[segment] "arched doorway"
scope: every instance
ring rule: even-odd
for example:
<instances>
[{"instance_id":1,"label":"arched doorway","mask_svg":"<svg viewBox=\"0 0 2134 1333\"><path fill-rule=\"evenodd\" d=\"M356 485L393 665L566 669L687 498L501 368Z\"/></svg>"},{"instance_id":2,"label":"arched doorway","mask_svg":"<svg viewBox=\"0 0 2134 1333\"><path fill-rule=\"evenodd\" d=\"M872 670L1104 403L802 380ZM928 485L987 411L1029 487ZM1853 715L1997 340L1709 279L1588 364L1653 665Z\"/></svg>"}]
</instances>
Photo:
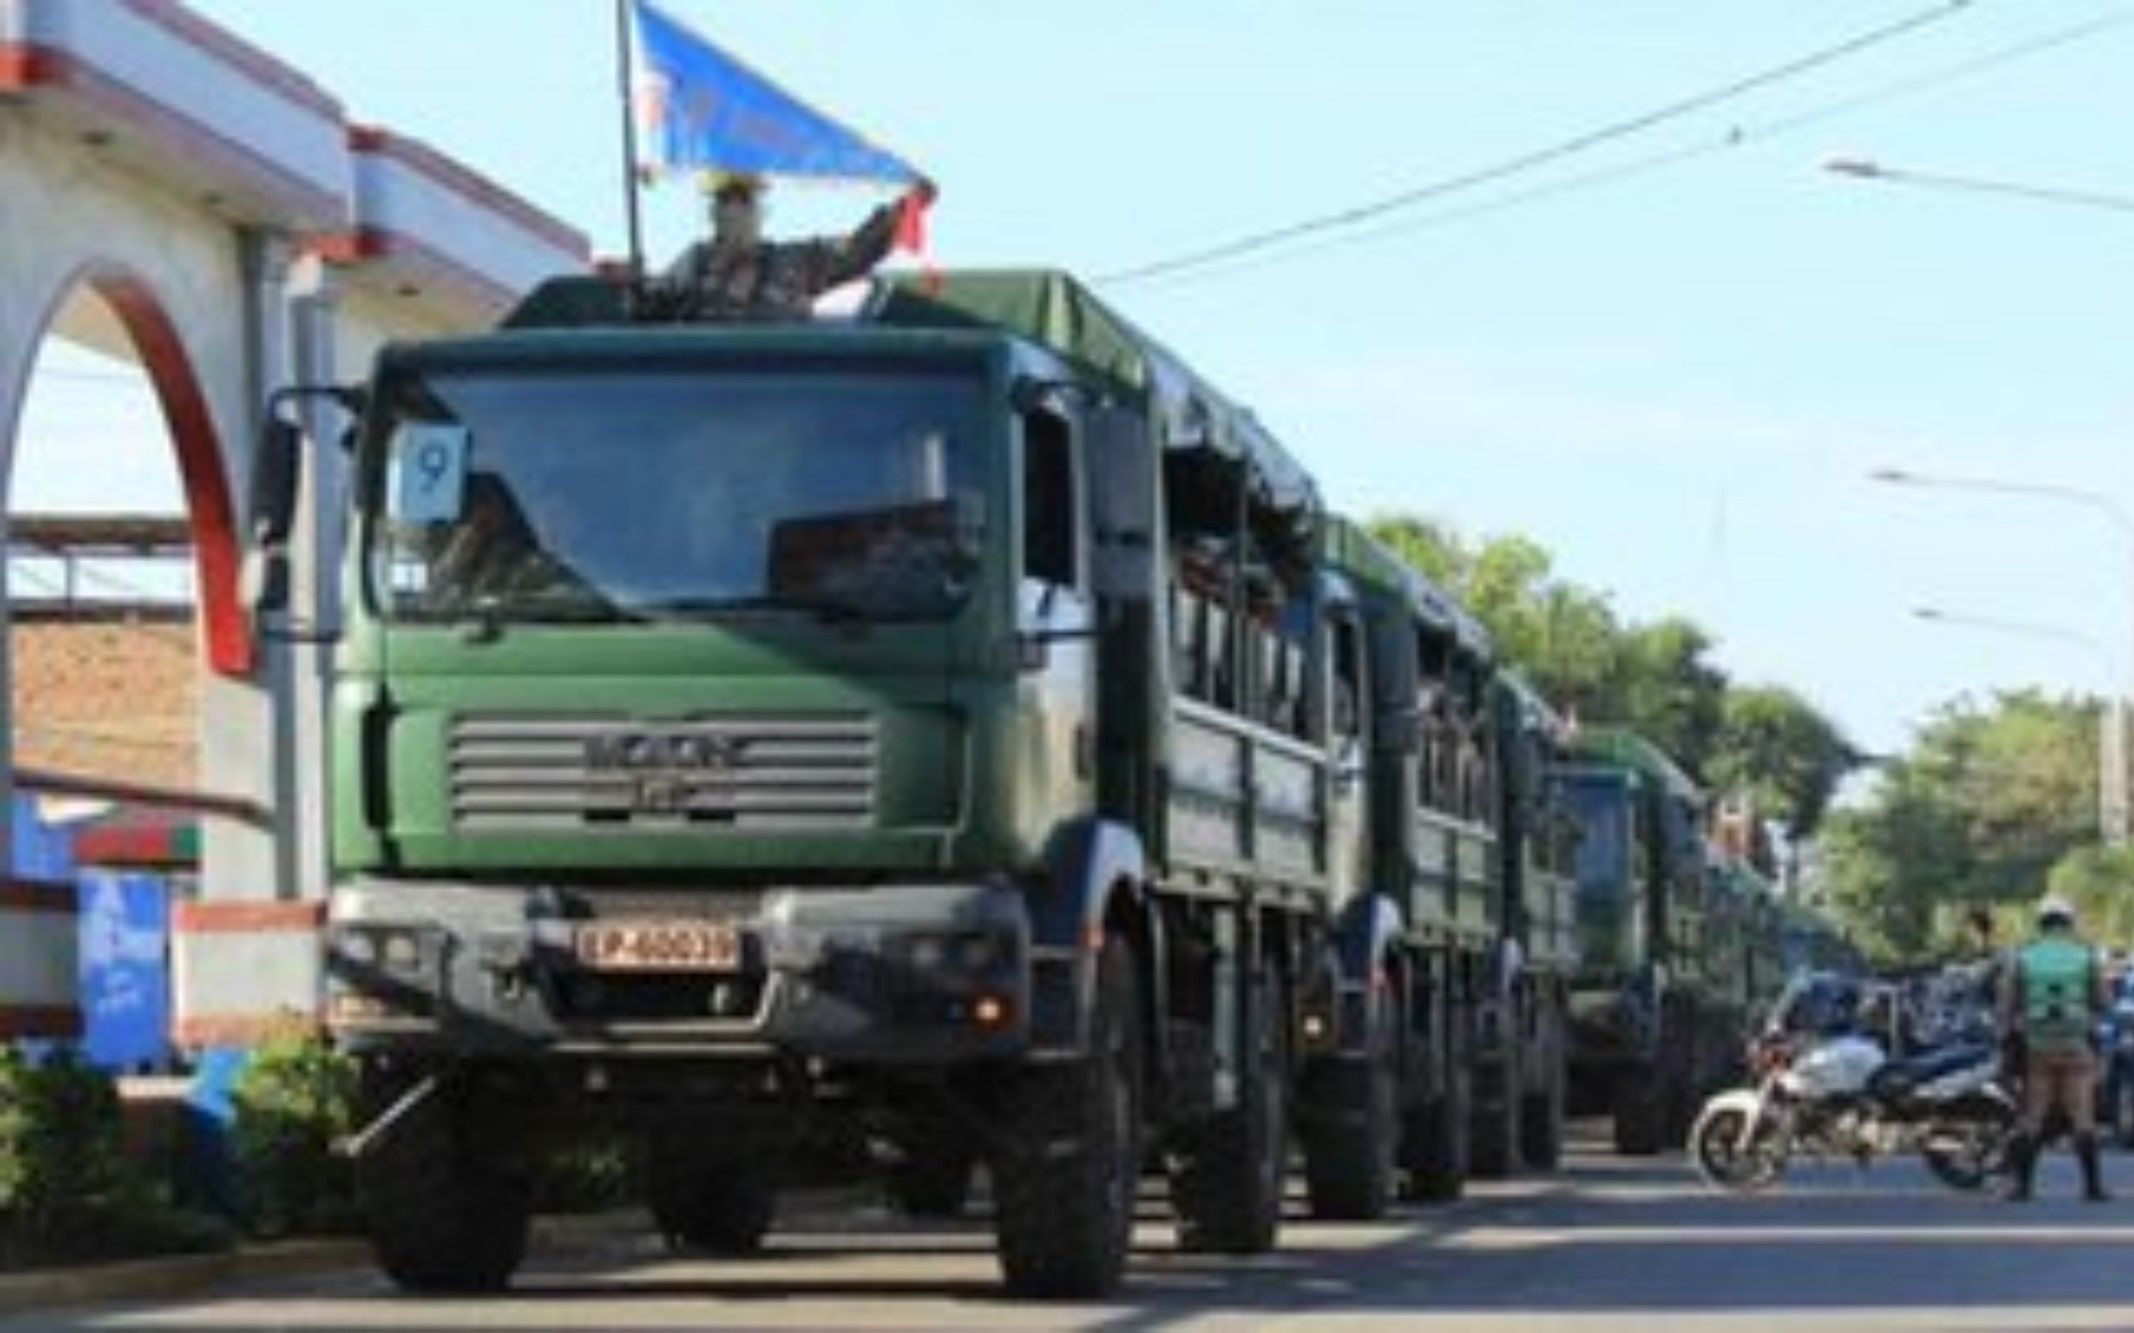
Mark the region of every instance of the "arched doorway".
<instances>
[{"instance_id":1,"label":"arched doorway","mask_svg":"<svg viewBox=\"0 0 2134 1333\"><path fill-rule=\"evenodd\" d=\"M10 867L0 950L40 979L0 997L0 1027L37 1035L77 1035L81 1004L90 1005L93 1049L97 994L76 994L76 975L98 975L101 947L121 947L120 923L75 918L77 898L62 876L78 862L160 869L176 892L189 893L200 854L197 812L186 805L201 789L201 686L209 671L235 676L249 671L251 650L235 597L236 545L225 469L196 370L171 319L145 281L99 264L81 271L49 305L18 409L0 420L13 428L2 452L9 537L6 567L8 739L12 787ZM107 905L117 898L84 888L78 901Z\"/></svg>"}]
</instances>

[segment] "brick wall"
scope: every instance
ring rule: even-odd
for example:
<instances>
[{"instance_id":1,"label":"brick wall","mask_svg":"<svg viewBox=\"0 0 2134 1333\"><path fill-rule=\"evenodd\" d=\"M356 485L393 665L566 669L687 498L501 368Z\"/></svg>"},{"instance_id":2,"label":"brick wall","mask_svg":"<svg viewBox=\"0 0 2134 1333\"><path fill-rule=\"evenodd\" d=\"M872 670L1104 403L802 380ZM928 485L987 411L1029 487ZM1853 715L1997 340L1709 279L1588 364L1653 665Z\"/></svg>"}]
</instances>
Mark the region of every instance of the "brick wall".
<instances>
[{"instance_id":1,"label":"brick wall","mask_svg":"<svg viewBox=\"0 0 2134 1333\"><path fill-rule=\"evenodd\" d=\"M159 620L98 620L15 623L11 640L13 684L10 712L16 762L24 765L157 785L192 787L196 781L199 651L192 622Z\"/></svg>"}]
</instances>

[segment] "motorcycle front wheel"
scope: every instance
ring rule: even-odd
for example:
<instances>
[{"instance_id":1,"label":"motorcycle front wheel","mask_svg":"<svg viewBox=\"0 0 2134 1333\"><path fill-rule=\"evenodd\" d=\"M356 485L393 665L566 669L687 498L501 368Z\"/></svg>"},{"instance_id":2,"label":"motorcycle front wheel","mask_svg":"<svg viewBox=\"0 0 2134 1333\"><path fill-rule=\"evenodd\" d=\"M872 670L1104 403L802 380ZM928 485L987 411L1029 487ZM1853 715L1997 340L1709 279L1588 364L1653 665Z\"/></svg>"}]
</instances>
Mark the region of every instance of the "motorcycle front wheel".
<instances>
[{"instance_id":1,"label":"motorcycle front wheel","mask_svg":"<svg viewBox=\"0 0 2134 1333\"><path fill-rule=\"evenodd\" d=\"M1688 1144L1699 1173L1713 1186L1740 1193L1758 1192L1776 1185L1784 1175L1787 1160L1778 1127L1767 1119L1758 1125L1753 1141L1743 1142L1749 1115L1738 1105L1709 1106L1693 1124Z\"/></svg>"}]
</instances>

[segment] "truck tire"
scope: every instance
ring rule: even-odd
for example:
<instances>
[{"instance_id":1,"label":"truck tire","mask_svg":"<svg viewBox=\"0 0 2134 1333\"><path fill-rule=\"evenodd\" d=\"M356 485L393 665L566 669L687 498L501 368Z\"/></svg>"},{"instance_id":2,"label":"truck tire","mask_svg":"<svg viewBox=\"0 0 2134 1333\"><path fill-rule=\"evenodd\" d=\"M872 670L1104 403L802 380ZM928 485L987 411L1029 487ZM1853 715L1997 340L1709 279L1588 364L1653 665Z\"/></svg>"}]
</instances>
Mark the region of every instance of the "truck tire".
<instances>
[{"instance_id":1,"label":"truck tire","mask_svg":"<svg viewBox=\"0 0 2134 1333\"><path fill-rule=\"evenodd\" d=\"M1461 1022L1454 1022L1448 1030L1448 1049L1441 1054L1446 1063L1443 1095L1430 1100L1405 1118L1402 1149L1406 1178L1405 1196L1412 1201L1435 1203L1455 1202L1463 1196L1469 1173L1469 1130L1472 1114L1472 1082L1468 1044Z\"/></svg>"},{"instance_id":2,"label":"truck tire","mask_svg":"<svg viewBox=\"0 0 2134 1333\"><path fill-rule=\"evenodd\" d=\"M1257 993L1255 1031L1251 1034L1256 1066L1241 1091L1238 1104L1182 1131L1172 1154L1171 1190L1181 1248L1191 1252L1242 1255L1262 1253L1274 1248L1279 1230L1288 1166L1289 1023L1285 987L1276 973L1264 971Z\"/></svg>"},{"instance_id":3,"label":"truck tire","mask_svg":"<svg viewBox=\"0 0 2134 1333\"><path fill-rule=\"evenodd\" d=\"M1514 1176L1520 1168L1521 1117L1522 1103L1518 1086L1520 1063L1516 1052L1507 1048L1501 1061L1484 1076L1491 1086L1477 1092L1470 1125L1469 1172L1473 1178L1498 1180Z\"/></svg>"},{"instance_id":4,"label":"truck tire","mask_svg":"<svg viewBox=\"0 0 2134 1333\"><path fill-rule=\"evenodd\" d=\"M897 1145L902 1157L889 1170L887 1189L892 1205L909 1217L928 1219L952 1219L961 1216L968 1203L977 1162L977 1150L969 1144L957 1141L946 1127L932 1126L910 1132Z\"/></svg>"},{"instance_id":5,"label":"truck tire","mask_svg":"<svg viewBox=\"0 0 2134 1333\"><path fill-rule=\"evenodd\" d=\"M1661 1064L1665 1111L1661 1149L1686 1144L1689 1132L1705 1100L1708 1080L1704 1065L1706 1042L1700 1039L1698 1015L1688 1015L1674 1028L1672 1043L1663 1045Z\"/></svg>"},{"instance_id":6,"label":"truck tire","mask_svg":"<svg viewBox=\"0 0 2134 1333\"><path fill-rule=\"evenodd\" d=\"M647 1203L657 1229L670 1250L734 1257L758 1253L776 1215L776 1186L769 1172L759 1165L735 1159L657 1158L648 1174Z\"/></svg>"},{"instance_id":7,"label":"truck tire","mask_svg":"<svg viewBox=\"0 0 2134 1333\"><path fill-rule=\"evenodd\" d=\"M1084 1300L1108 1295L1120 1285L1129 1251L1141 1165L1142 1019L1138 968L1131 943L1116 935L1106 940L1099 958L1088 1054L1068 1066L1025 1068L1009 1084L1001 1103L1001 1144L990 1164L996 1198L996 1243L1006 1285L1015 1296Z\"/></svg>"},{"instance_id":8,"label":"truck tire","mask_svg":"<svg viewBox=\"0 0 2134 1333\"><path fill-rule=\"evenodd\" d=\"M1664 1066L1640 1063L1619 1071L1613 1082L1613 1137L1616 1154L1623 1156L1651 1156L1660 1152L1665 1144L1671 1098L1662 1073Z\"/></svg>"},{"instance_id":9,"label":"truck tire","mask_svg":"<svg viewBox=\"0 0 2134 1333\"><path fill-rule=\"evenodd\" d=\"M1339 1064L1325 1070L1317 1113L1321 1118L1306 1140L1306 1171L1311 1215L1320 1220L1367 1221L1380 1219L1388 1212L1397 1186L1399 1135L1397 1059L1391 1049L1363 1061Z\"/></svg>"},{"instance_id":10,"label":"truck tire","mask_svg":"<svg viewBox=\"0 0 2134 1333\"><path fill-rule=\"evenodd\" d=\"M473 1111L439 1093L415 1108L383 1139L357 1160L357 1186L376 1263L395 1285L412 1293L483 1293L504 1289L523 1258L527 1241L532 1192L530 1178L477 1147L495 1139L468 1121Z\"/></svg>"},{"instance_id":11,"label":"truck tire","mask_svg":"<svg viewBox=\"0 0 2134 1333\"><path fill-rule=\"evenodd\" d=\"M1543 1088L1527 1094L1523 1100L1520 1121L1520 1148L1527 1166L1535 1171L1553 1171L1561 1165L1566 1121L1566 1074L1560 1050L1552 1046L1549 1051Z\"/></svg>"}]
</instances>

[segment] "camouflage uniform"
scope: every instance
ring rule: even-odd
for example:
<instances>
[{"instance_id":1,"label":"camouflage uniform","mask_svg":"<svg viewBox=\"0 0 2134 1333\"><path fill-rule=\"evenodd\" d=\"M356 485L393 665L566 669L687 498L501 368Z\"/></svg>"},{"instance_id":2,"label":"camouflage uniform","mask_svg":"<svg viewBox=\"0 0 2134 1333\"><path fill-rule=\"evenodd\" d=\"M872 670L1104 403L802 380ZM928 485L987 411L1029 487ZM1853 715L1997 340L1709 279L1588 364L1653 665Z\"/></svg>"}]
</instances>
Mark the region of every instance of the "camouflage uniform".
<instances>
[{"instance_id":1,"label":"camouflage uniform","mask_svg":"<svg viewBox=\"0 0 2134 1333\"><path fill-rule=\"evenodd\" d=\"M867 274L889 253L896 235L896 207L879 207L848 237L760 243L748 246L721 245L716 239L694 243L672 265L652 293L656 313L684 320L772 320L805 317L814 299L827 290Z\"/></svg>"}]
</instances>

